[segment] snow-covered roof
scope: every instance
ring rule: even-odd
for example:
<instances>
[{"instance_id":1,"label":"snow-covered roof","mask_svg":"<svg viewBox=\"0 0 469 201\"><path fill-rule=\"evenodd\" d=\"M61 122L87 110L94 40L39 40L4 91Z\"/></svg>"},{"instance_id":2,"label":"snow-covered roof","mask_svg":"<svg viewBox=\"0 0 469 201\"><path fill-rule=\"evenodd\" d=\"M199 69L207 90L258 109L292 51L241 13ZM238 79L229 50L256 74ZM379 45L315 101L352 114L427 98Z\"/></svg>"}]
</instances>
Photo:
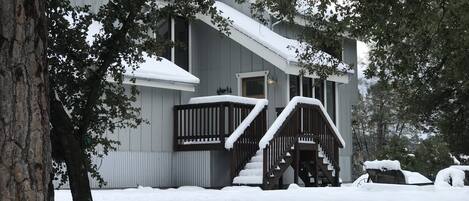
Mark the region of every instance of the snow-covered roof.
<instances>
[{"instance_id":1,"label":"snow-covered roof","mask_svg":"<svg viewBox=\"0 0 469 201\"><path fill-rule=\"evenodd\" d=\"M385 170L401 170L400 162L396 160L375 160L373 161L368 161L364 162L364 169L368 169Z\"/></svg>"},{"instance_id":2,"label":"snow-covered roof","mask_svg":"<svg viewBox=\"0 0 469 201\"><path fill-rule=\"evenodd\" d=\"M144 53L144 60L134 72L131 67L126 67L126 71L124 74L125 77L130 78L136 78L135 84L137 85L153 87L174 89L188 91L194 91L196 85L200 82L198 78L193 75L180 67L174 63L162 57L158 59L155 57L151 57ZM125 83L130 84L134 84L127 80Z\"/></svg>"},{"instance_id":3,"label":"snow-covered roof","mask_svg":"<svg viewBox=\"0 0 469 201\"><path fill-rule=\"evenodd\" d=\"M313 105L318 105L321 110L326 118L328 122L331 126L334 132L342 146L343 147L345 147L345 142L342 137L335 125L322 104L318 99L311 98L298 96L294 96L291 100L272 124L269 128L265 135L262 138L259 143L259 148L263 150L274 136L277 131L286 119L288 116L294 109L298 103L303 103Z\"/></svg>"},{"instance_id":4,"label":"snow-covered roof","mask_svg":"<svg viewBox=\"0 0 469 201\"><path fill-rule=\"evenodd\" d=\"M199 84L199 79L174 63L162 57L158 59L155 57L151 57L147 54L143 52L143 58L144 60L134 72L124 61L123 65L127 66L124 75L129 78L133 77L137 79L135 83L130 82L130 80L125 80L124 83L129 84L134 84L144 86L174 89L188 91L194 91L194 85ZM101 23L93 20L88 28L86 40L88 44L92 45L95 39L95 35L100 33L102 31L103 27Z\"/></svg>"},{"instance_id":5,"label":"snow-covered roof","mask_svg":"<svg viewBox=\"0 0 469 201\"><path fill-rule=\"evenodd\" d=\"M198 78L183 69L174 63L160 56L160 60L154 57L150 57L145 54L143 63L139 64L139 68L132 72L132 68L126 68L126 72L124 74L127 76L136 77L134 78L143 79L156 80L176 82L186 83L193 84L197 84L200 82Z\"/></svg>"},{"instance_id":6,"label":"snow-covered roof","mask_svg":"<svg viewBox=\"0 0 469 201\"><path fill-rule=\"evenodd\" d=\"M296 50L299 49L300 51L305 48L306 43L301 43L297 40L289 39L278 34L273 31L266 26L237 10L221 2L216 1L214 5L219 11L220 15L232 21L229 37L282 70L288 74L299 74L300 67L298 65L298 60ZM320 51L309 62L319 65L333 66L329 59L336 59L324 52ZM197 15L200 20L217 29L209 16L201 15ZM340 62L338 68L343 69L347 69L347 65ZM348 82L348 79L342 78L342 82Z\"/></svg>"}]
</instances>

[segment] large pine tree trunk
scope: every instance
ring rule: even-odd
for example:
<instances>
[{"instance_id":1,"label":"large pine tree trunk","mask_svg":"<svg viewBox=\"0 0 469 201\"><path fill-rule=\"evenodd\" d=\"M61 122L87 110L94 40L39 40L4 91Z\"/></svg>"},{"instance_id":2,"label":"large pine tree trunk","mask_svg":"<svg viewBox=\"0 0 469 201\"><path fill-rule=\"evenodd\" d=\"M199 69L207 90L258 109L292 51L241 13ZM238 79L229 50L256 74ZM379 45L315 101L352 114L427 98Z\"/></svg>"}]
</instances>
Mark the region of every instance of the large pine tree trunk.
<instances>
[{"instance_id":1,"label":"large pine tree trunk","mask_svg":"<svg viewBox=\"0 0 469 201\"><path fill-rule=\"evenodd\" d=\"M16 200L33 201L42 201L48 199L51 164L51 151L49 131L48 96L46 49L47 30L45 12L45 2L41 0L0 0L0 201Z\"/></svg>"}]
</instances>

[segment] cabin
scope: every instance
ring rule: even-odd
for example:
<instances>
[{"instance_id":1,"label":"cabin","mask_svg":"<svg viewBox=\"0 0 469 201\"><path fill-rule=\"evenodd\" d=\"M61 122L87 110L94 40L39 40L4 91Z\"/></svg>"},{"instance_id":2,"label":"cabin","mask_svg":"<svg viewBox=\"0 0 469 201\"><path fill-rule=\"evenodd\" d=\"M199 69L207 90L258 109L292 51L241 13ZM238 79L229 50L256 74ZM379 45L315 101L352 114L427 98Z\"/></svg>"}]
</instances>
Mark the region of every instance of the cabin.
<instances>
[{"instance_id":1,"label":"cabin","mask_svg":"<svg viewBox=\"0 0 469 201\"><path fill-rule=\"evenodd\" d=\"M238 4L230 0L221 0L214 3L224 17L231 18L230 35L225 35L219 32L208 16L198 15L196 20L189 22L176 16L161 22L160 33L177 42L186 44L186 48L175 47L169 50L161 62L150 57L134 74L126 74L127 79L135 78L140 93L135 104L141 108L141 116L150 122L135 128L121 129L106 136L121 142L117 150L105 157L94 160L107 184L104 188L125 188L139 185L164 188L193 185L210 188L238 185L260 186L265 189L275 189L291 183L297 183L304 186L338 186L343 182L351 182L352 139L351 118L352 106L357 103L358 95L356 67L357 63L357 40L345 37L338 43L342 51L336 55L320 52L321 56L335 57L354 69L344 74L331 76L321 82L316 75L301 74L296 55L288 46L298 44L298 32L303 25L299 14L297 24L290 24L279 20L263 25L250 15L249 2ZM108 1L72 0L75 5L91 5L95 10ZM98 187L97 181L92 181L92 187Z\"/></svg>"}]
</instances>

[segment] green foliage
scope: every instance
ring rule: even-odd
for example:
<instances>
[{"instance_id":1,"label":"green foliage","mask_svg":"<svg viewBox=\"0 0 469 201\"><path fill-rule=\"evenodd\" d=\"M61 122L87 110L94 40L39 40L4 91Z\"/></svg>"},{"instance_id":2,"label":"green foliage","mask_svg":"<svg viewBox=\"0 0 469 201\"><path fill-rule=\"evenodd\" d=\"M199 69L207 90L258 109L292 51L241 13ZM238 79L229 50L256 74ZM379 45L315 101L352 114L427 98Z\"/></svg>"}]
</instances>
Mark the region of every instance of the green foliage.
<instances>
[{"instance_id":1,"label":"green foliage","mask_svg":"<svg viewBox=\"0 0 469 201\"><path fill-rule=\"evenodd\" d=\"M423 141L418 145L415 151L415 160L413 164L409 164L409 170L417 171L432 179L436 177L437 172L442 169L446 168L451 165L453 165L453 161L449 154L450 150L447 143L445 142L439 137L434 136L427 139Z\"/></svg>"},{"instance_id":2,"label":"green foliage","mask_svg":"<svg viewBox=\"0 0 469 201\"><path fill-rule=\"evenodd\" d=\"M379 160L396 160L400 161L402 169L407 169L407 164L411 163L414 157L410 156L411 152L408 148L410 144L409 139L406 137L400 137L395 135L391 137L390 136L389 142L378 150L377 149L377 153L378 153L376 158Z\"/></svg>"},{"instance_id":3,"label":"green foliage","mask_svg":"<svg viewBox=\"0 0 469 201\"><path fill-rule=\"evenodd\" d=\"M354 10L355 14L350 16L347 22L353 35L365 39L373 45L370 55L370 64L366 72L369 77L376 76L385 81L398 92L407 108L407 116L425 125L432 131L440 133L444 136L444 140L449 144L452 152L459 153L469 153L469 100L469 60L467 56L469 48L469 12L469 2L465 0L444 1L440 0L417 0L415 1L351 1L350 8Z\"/></svg>"},{"instance_id":4,"label":"green foliage","mask_svg":"<svg viewBox=\"0 0 469 201\"><path fill-rule=\"evenodd\" d=\"M469 0L423 0L401 1L350 0L346 1L327 0L307 1L297 0L292 2L306 2L311 6L303 14L306 26L303 36L308 43L320 47L344 36L357 38L371 44L370 63L365 74L370 78L375 76L395 90L401 99L406 111L403 117L419 123L429 132L435 132L440 133L449 145L451 152L469 155L469 98L469 33ZM283 1L261 0L256 2L264 5L263 9L275 14L279 19L288 19L293 23L294 16L299 16L297 12L289 7L281 7ZM317 73L323 77L336 73L335 69L330 69L326 67L303 65L308 71ZM301 60L307 60L318 51L306 51L305 55L300 55ZM323 34L310 34L319 31Z\"/></svg>"},{"instance_id":5,"label":"green foliage","mask_svg":"<svg viewBox=\"0 0 469 201\"><path fill-rule=\"evenodd\" d=\"M132 105L139 93L135 86L123 86L124 63L135 70L143 60L144 53L155 56L162 55L165 50L175 44L158 34L158 22L172 16L180 16L192 21L197 13L209 15L221 31L227 32L228 21L218 15L217 11L213 6L214 1L175 1L171 3L160 4L156 1L148 0L115 0L101 6L97 12L90 12L89 6L81 7L72 7L68 0L47 0L47 10L49 35L48 46L48 57L51 89L67 111L74 128L72 132L80 142L88 171L101 185L105 182L99 175L97 165L90 163L93 156L102 157L110 151L115 149L119 142L108 137L107 133L113 133L117 129L126 127L133 128L146 121L139 116L140 109ZM54 153L54 166L55 172L62 175L61 180L66 182L65 167L61 149ZM92 24L102 24L99 32L90 37L87 33Z\"/></svg>"},{"instance_id":6,"label":"green foliage","mask_svg":"<svg viewBox=\"0 0 469 201\"><path fill-rule=\"evenodd\" d=\"M345 24L341 23L340 16L335 13L330 13L329 6L337 6L338 10L342 10L342 7L336 5L336 1L326 0L311 1L295 0L258 0L251 4L251 9L253 16L258 18L261 22L268 23L266 22L275 23L274 20L283 20L299 30L298 40L303 44L296 52L299 59L299 64L304 70L310 74L315 74L324 79L333 74L344 74L346 71L355 67L350 65L348 69L341 69L337 68L341 61L341 44L343 36L336 33L341 33L345 32ZM297 9L299 7L305 8L300 17L305 23L300 26L296 26L294 19L298 16ZM324 57L319 54L322 50L332 55L334 57ZM319 65L313 60L320 60L333 65ZM271 15L275 19L269 19Z\"/></svg>"}]
</instances>

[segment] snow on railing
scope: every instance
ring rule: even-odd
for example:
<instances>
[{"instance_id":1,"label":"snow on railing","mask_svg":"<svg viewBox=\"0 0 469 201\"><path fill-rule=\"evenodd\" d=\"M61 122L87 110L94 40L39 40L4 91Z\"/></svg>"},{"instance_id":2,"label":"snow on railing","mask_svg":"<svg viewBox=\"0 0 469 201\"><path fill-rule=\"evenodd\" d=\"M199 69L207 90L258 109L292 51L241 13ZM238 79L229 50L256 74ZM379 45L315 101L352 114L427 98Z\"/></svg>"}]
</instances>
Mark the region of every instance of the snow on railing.
<instances>
[{"instance_id":1,"label":"snow on railing","mask_svg":"<svg viewBox=\"0 0 469 201\"><path fill-rule=\"evenodd\" d=\"M268 100L264 99L259 99L243 97L238 96L226 95L221 95L217 96L211 96L191 98L188 104L210 103L219 102L231 102L244 104L255 105L254 107L245 119L241 123L225 141L225 149L232 149L234 144L237 140L244 132L249 126L268 104Z\"/></svg>"},{"instance_id":2,"label":"snow on railing","mask_svg":"<svg viewBox=\"0 0 469 201\"><path fill-rule=\"evenodd\" d=\"M297 104L301 103L320 106L319 107L325 116L327 120L334 132L336 136L339 140L342 146L345 148L345 143L343 139L335 125L332 120L329 116L322 104L319 100L312 98L296 96L291 99L291 100L276 119L274 122L270 127L259 143L259 147L260 149L264 149L269 143L273 138L275 134L286 119L289 115L295 108Z\"/></svg>"},{"instance_id":3,"label":"snow on railing","mask_svg":"<svg viewBox=\"0 0 469 201\"><path fill-rule=\"evenodd\" d=\"M259 99L254 98L250 98L238 96L228 95L216 95L214 96L194 97L189 100L189 104L195 104L208 103L227 102L239 103L243 104L256 105Z\"/></svg>"}]
</instances>

